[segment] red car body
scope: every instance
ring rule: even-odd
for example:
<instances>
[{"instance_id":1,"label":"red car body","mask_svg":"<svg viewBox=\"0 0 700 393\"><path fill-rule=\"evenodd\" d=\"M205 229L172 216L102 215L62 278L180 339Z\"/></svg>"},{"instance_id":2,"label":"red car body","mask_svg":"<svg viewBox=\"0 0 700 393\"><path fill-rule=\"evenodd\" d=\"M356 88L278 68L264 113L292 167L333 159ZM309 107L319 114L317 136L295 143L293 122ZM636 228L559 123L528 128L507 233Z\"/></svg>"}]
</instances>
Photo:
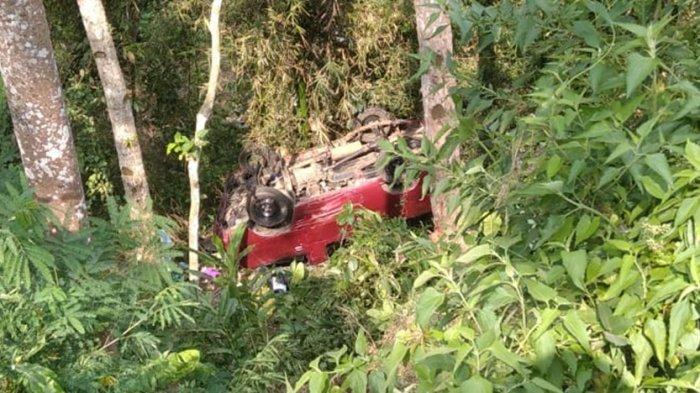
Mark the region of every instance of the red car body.
<instances>
[{"instance_id":1,"label":"red car body","mask_svg":"<svg viewBox=\"0 0 700 393\"><path fill-rule=\"evenodd\" d=\"M415 218L430 213L431 209L429 197L422 197L422 181L418 180L412 186L400 191L392 191L387 185L384 179L377 177L363 180L357 184L320 195L300 200L295 207L292 222L288 227L277 229L267 229L248 226L240 248L250 247L250 251L242 262L243 267L252 268L276 264L295 259L303 259L310 264L318 264L327 260L329 248L340 241L344 232L336 220L344 205L349 204L377 212L387 217ZM223 242L225 246L229 246L231 229L218 226L216 232Z\"/></svg>"}]
</instances>

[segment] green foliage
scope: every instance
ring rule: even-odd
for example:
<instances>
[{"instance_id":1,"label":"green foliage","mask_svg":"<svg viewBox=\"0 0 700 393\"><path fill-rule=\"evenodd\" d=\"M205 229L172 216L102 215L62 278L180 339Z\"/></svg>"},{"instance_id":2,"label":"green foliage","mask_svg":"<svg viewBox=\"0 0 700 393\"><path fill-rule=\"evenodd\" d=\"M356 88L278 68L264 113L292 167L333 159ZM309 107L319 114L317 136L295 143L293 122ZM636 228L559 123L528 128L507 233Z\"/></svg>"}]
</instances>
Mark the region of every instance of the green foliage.
<instances>
[{"instance_id":1,"label":"green foliage","mask_svg":"<svg viewBox=\"0 0 700 393\"><path fill-rule=\"evenodd\" d=\"M460 104L460 123L440 149L426 140L420 153L414 154L402 143L384 148L405 158L405 174L409 179L426 172L427 191L446 196L457 220L458 232L436 243L415 240L423 250L408 264L422 266L402 301L391 304L391 322L382 329L382 345L368 354L359 333L354 351L329 352L317 359L289 391L365 391L415 390L428 392L485 391L559 392L608 391L700 391L698 303L700 243L696 235L700 229L698 147L700 114L697 60L700 50L696 40L698 21L688 2L567 2L529 1L515 4L504 1L487 6L454 2L447 2L455 26L470 29L457 32L468 40L458 54L477 43L480 53L493 54L501 76L475 69L456 55L454 68L460 86L453 93ZM462 147L462 158L454 163L445 163L456 147Z\"/></svg>"},{"instance_id":2,"label":"green foliage","mask_svg":"<svg viewBox=\"0 0 700 393\"><path fill-rule=\"evenodd\" d=\"M8 183L0 191L0 278L0 339L3 343L3 350L0 354L0 387L11 392L22 386L25 392L97 391L114 385L120 391L153 391L192 374L201 368L196 352L186 351L175 355L162 352L159 335L168 330L193 321L189 311L200 304L192 299L190 286L170 280L172 265L167 261L177 254L161 245L156 228L172 229L172 225L159 217L152 223L134 223L128 217L129 209L121 209L110 203L111 222L94 219L90 226L77 233L67 233L56 229L47 210L38 204L24 185ZM145 253L156 264L139 262Z\"/></svg>"}]
</instances>

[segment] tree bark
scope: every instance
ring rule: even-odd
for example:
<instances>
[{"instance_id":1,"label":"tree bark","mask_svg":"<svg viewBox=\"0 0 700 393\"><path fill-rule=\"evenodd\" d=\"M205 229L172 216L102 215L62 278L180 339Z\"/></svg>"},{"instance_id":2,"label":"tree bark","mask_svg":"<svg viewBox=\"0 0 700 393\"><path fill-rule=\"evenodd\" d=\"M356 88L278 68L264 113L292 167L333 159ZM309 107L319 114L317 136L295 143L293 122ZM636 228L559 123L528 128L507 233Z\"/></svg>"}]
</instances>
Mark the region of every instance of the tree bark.
<instances>
[{"instance_id":1,"label":"tree bark","mask_svg":"<svg viewBox=\"0 0 700 393\"><path fill-rule=\"evenodd\" d=\"M220 69L220 46L219 17L222 0L212 0L209 28L211 39L210 69L205 98L196 116L194 139L194 151L188 155L187 162L190 190L190 207L188 233L189 247L188 266L191 271L199 271L199 265L198 261L199 235L200 191L199 176L198 172L200 151L203 142L202 137L208 120L212 113ZM190 280L196 281L196 276L190 275Z\"/></svg>"},{"instance_id":2,"label":"tree bark","mask_svg":"<svg viewBox=\"0 0 700 393\"><path fill-rule=\"evenodd\" d=\"M453 36L449 17L435 0L414 0L418 41L421 55L432 52L435 56L434 61L425 74L421 76L421 91L424 115L424 126L426 135L433 140L438 147L443 144L447 133L443 133L439 136L444 129L454 127L457 121L454 101L451 97L450 90L456 85L456 81L448 69L446 62L451 56L453 51ZM448 212L447 205L449 193L439 195L432 195L431 199L434 221L438 234L452 231L454 227L454 217ZM451 159L456 158L459 154L459 150L454 150Z\"/></svg>"},{"instance_id":3,"label":"tree bark","mask_svg":"<svg viewBox=\"0 0 700 393\"><path fill-rule=\"evenodd\" d=\"M76 231L85 216L85 200L72 135L50 37L45 11L41 0L0 0L0 70L2 74L16 138L26 176L39 201L45 203L67 229Z\"/></svg>"},{"instance_id":4,"label":"tree bark","mask_svg":"<svg viewBox=\"0 0 700 393\"><path fill-rule=\"evenodd\" d=\"M103 88L116 147L122 180L126 198L131 204L132 217L140 217L144 215L150 215L150 194L132 109L130 95L127 90L121 67L120 66L103 5L101 0L77 0L85 29L97 67Z\"/></svg>"}]
</instances>

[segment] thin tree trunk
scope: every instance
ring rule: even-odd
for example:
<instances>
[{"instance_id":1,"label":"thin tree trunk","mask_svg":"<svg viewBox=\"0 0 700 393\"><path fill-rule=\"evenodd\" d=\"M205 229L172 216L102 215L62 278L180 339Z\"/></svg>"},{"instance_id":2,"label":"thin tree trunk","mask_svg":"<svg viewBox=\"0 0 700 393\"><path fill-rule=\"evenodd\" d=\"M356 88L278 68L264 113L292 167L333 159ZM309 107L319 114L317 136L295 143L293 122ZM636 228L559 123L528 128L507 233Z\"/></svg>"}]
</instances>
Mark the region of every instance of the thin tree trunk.
<instances>
[{"instance_id":1,"label":"thin tree trunk","mask_svg":"<svg viewBox=\"0 0 700 393\"><path fill-rule=\"evenodd\" d=\"M222 0L213 0L210 14L209 27L211 38L211 55L209 76L205 98L196 116L196 121L194 139L195 151L188 156L187 162L190 190L190 205L188 234L189 242L189 269L194 272L199 270L198 256L197 252L199 248L199 224L200 202L200 189L198 169L199 165L199 157L202 144L202 135L213 109L220 68L220 48L219 17ZM196 276L190 275L191 280L196 280Z\"/></svg>"},{"instance_id":2,"label":"thin tree trunk","mask_svg":"<svg viewBox=\"0 0 700 393\"><path fill-rule=\"evenodd\" d=\"M437 140L440 133L445 128L453 128L457 122L454 102L449 92L457 83L447 67L446 60L451 57L453 50L453 36L449 17L435 0L414 0L419 48L421 54L432 52L435 56L434 62L421 78L421 91L423 104L425 133L439 146L443 144L447 133L443 133L441 138ZM435 225L438 233L451 232L454 228L454 217L448 213L447 202L450 194L432 195L431 201ZM455 150L451 158L455 158L459 155L459 151Z\"/></svg>"},{"instance_id":3,"label":"thin tree trunk","mask_svg":"<svg viewBox=\"0 0 700 393\"><path fill-rule=\"evenodd\" d=\"M4 82L14 130L26 176L34 190L39 201L44 202L68 230L77 230L85 215L85 200L70 126L52 46L44 8L41 0L0 0L0 70Z\"/></svg>"},{"instance_id":4,"label":"thin tree trunk","mask_svg":"<svg viewBox=\"0 0 700 393\"><path fill-rule=\"evenodd\" d=\"M122 71L120 66L103 5L101 0L78 0L79 9L100 77L105 95L109 117L111 122L120 168L121 176L127 200L132 204L132 217L138 217L150 215L150 197L148 185L132 109L130 95L127 90Z\"/></svg>"}]
</instances>

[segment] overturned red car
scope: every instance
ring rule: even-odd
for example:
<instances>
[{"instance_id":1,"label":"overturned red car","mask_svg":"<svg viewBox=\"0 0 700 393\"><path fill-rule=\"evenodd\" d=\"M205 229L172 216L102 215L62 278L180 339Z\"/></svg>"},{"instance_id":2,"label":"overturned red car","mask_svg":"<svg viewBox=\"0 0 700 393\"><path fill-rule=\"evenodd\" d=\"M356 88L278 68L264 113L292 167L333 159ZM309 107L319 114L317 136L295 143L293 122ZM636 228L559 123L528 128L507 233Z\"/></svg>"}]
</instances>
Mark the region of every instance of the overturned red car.
<instances>
[{"instance_id":1,"label":"overturned red car","mask_svg":"<svg viewBox=\"0 0 700 393\"><path fill-rule=\"evenodd\" d=\"M368 209L389 217L415 218L430 213L430 199L422 196L421 181L406 185L394 177L395 168L402 163L398 158L385 157L378 144L381 139L396 143L401 137L411 149L419 149L422 136L422 127L419 121L394 119L381 109L369 109L358 116L356 128L344 137L329 144L284 158L269 149L259 149L242 154L239 169L228 178L217 215L215 232L227 247L234 228L241 223L247 225L241 246L251 248L242 264L249 268L286 263L295 259L302 259L311 264L316 264L326 261L330 249L341 240L343 233L336 219L345 204Z\"/></svg>"}]
</instances>

